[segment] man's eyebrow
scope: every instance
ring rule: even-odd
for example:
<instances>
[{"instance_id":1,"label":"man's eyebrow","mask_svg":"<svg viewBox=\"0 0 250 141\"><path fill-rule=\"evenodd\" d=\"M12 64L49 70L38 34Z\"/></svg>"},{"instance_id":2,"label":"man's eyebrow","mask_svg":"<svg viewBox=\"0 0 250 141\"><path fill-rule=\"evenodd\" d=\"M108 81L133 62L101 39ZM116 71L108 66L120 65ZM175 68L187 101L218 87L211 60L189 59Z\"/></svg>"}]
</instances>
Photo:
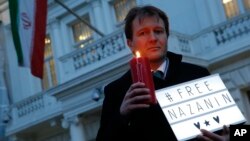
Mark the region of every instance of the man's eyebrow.
<instances>
[{"instance_id":1,"label":"man's eyebrow","mask_svg":"<svg viewBox=\"0 0 250 141\"><path fill-rule=\"evenodd\" d=\"M140 33L139 32L147 30L147 28L143 27L145 28L142 28L136 31L136 33Z\"/></svg>"}]
</instances>

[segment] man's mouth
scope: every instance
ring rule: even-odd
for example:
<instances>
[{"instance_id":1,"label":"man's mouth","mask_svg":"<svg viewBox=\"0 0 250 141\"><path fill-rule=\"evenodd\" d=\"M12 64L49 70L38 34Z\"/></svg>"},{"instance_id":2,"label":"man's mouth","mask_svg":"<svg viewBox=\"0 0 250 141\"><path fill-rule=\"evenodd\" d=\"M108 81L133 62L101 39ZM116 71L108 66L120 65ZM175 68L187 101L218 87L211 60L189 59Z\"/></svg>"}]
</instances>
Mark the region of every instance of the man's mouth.
<instances>
[{"instance_id":1,"label":"man's mouth","mask_svg":"<svg viewBox=\"0 0 250 141\"><path fill-rule=\"evenodd\" d=\"M155 51L160 49L160 47L149 47L147 50L151 51Z\"/></svg>"}]
</instances>

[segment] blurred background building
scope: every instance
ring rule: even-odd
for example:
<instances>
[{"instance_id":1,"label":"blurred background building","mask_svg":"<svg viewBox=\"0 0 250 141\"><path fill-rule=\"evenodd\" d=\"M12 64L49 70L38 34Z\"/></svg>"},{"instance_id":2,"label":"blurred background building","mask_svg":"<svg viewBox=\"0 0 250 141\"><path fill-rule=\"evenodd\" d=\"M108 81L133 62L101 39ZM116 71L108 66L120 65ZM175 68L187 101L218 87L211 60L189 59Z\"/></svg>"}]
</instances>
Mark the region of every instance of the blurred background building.
<instances>
[{"instance_id":1,"label":"blurred background building","mask_svg":"<svg viewBox=\"0 0 250 141\"><path fill-rule=\"evenodd\" d=\"M123 20L129 9L137 5L144 5L148 4L156 6L166 12L169 16L171 33L169 39L169 50L184 55L185 62L191 62L208 68L212 74L219 73L240 109L246 118L249 125L250 118L250 0L175 0L171 1L157 0L59 0L63 3L83 19L104 34L103 36L85 24L78 18L60 5L54 0L48 0L47 35L45 40L44 79L42 80L32 76L28 68L19 67L11 33L9 13L7 0L0 0L0 136L0 140L17 141L94 141L99 127L99 123L103 98L103 87L108 83L119 77L129 68L128 63L132 56L126 44L125 36L123 30Z\"/></svg>"}]
</instances>

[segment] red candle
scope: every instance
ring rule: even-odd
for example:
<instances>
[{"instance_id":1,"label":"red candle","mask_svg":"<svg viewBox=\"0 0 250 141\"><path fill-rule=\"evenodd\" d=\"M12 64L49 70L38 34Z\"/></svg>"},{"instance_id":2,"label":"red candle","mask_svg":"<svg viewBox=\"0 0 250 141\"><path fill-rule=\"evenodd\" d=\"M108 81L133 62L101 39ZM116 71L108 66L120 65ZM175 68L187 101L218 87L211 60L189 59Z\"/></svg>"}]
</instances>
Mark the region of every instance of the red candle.
<instances>
[{"instance_id":1,"label":"red candle","mask_svg":"<svg viewBox=\"0 0 250 141\"><path fill-rule=\"evenodd\" d=\"M152 104L155 104L156 102L155 90L152 76L151 71L151 69L149 63L148 58L144 57L141 57L139 52L136 52L136 57L133 58L130 62L131 73L132 77L133 83L139 82L143 82L150 91L151 100L146 103Z\"/></svg>"}]
</instances>

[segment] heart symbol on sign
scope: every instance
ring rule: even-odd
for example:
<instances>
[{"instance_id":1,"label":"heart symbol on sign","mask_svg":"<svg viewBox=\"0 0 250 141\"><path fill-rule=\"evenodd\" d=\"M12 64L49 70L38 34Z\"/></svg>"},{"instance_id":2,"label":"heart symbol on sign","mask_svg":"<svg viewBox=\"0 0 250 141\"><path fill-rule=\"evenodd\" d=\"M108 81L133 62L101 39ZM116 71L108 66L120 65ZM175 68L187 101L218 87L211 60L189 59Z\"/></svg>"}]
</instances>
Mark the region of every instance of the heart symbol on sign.
<instances>
[{"instance_id":1,"label":"heart symbol on sign","mask_svg":"<svg viewBox=\"0 0 250 141\"><path fill-rule=\"evenodd\" d=\"M199 130L200 128L200 123L198 122L193 124L198 128Z\"/></svg>"},{"instance_id":2,"label":"heart symbol on sign","mask_svg":"<svg viewBox=\"0 0 250 141\"><path fill-rule=\"evenodd\" d=\"M219 122L219 116L217 116L212 118L215 120L218 124Z\"/></svg>"}]
</instances>

